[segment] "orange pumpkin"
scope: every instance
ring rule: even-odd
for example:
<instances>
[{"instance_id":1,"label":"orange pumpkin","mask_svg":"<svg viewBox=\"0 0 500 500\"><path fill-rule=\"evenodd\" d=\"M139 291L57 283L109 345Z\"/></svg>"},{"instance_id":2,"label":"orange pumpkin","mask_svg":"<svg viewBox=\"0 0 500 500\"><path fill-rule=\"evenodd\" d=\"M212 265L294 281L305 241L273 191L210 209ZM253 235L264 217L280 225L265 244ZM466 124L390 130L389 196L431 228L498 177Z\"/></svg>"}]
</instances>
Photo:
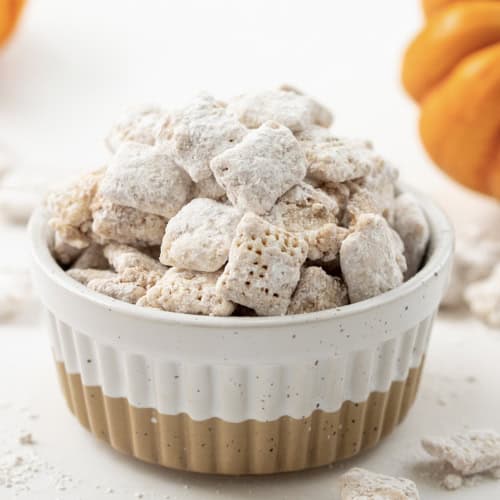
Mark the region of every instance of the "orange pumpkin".
<instances>
[{"instance_id":1,"label":"orange pumpkin","mask_svg":"<svg viewBox=\"0 0 500 500\"><path fill-rule=\"evenodd\" d=\"M24 6L25 0L0 0L0 45L4 44L14 30L23 6Z\"/></svg>"},{"instance_id":2,"label":"orange pumpkin","mask_svg":"<svg viewBox=\"0 0 500 500\"><path fill-rule=\"evenodd\" d=\"M427 23L407 49L403 63L403 83L407 91L421 105L420 134L424 145L431 158L449 175L470 188L500 198L500 0L424 0L424 10L428 16Z\"/></svg>"}]
</instances>

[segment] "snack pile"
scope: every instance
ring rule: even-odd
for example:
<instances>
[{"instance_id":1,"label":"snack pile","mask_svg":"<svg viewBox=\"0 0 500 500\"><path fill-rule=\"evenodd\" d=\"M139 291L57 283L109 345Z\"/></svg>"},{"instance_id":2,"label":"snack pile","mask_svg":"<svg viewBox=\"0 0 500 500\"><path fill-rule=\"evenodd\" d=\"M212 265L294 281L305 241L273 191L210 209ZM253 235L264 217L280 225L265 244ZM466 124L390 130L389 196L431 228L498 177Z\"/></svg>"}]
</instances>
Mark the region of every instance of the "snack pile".
<instances>
[{"instance_id":1,"label":"snack pile","mask_svg":"<svg viewBox=\"0 0 500 500\"><path fill-rule=\"evenodd\" d=\"M315 100L286 85L277 90L244 95L223 103L203 93L185 107L171 112L153 106L128 113L113 127L106 140L112 155L107 167L91 172L67 188L50 194L47 201L53 235L52 253L70 276L93 290L137 305L183 313L219 316L240 315L283 315L317 311L361 301L395 288L419 270L429 239L429 228L422 209L412 194L397 191L397 170L376 153L369 142L337 137L331 133L332 114Z\"/></svg>"}]
</instances>

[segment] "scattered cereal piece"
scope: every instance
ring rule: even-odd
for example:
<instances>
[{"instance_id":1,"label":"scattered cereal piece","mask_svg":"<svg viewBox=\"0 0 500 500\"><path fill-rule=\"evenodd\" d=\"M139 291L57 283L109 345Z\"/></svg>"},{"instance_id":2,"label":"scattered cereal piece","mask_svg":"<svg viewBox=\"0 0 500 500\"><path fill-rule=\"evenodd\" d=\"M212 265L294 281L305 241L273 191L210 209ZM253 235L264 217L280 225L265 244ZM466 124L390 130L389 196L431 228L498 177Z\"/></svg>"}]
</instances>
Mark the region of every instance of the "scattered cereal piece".
<instances>
[{"instance_id":1,"label":"scattered cereal piece","mask_svg":"<svg viewBox=\"0 0 500 500\"><path fill-rule=\"evenodd\" d=\"M403 282L403 274L406 270L406 265L403 253L404 247L400 238L390 227L384 218L371 214L361 214L353 231L342 243L340 250L340 263L343 275L349 291L349 296L352 303L367 299L395 288Z\"/></svg>"},{"instance_id":2,"label":"scattered cereal piece","mask_svg":"<svg viewBox=\"0 0 500 500\"><path fill-rule=\"evenodd\" d=\"M166 112L160 108L155 106L144 106L139 108L128 110L120 118L112 127L106 139L106 145L111 152L115 153L124 142L132 141L143 144L155 145L155 128L160 120L165 117Z\"/></svg>"},{"instance_id":3,"label":"scattered cereal piece","mask_svg":"<svg viewBox=\"0 0 500 500\"><path fill-rule=\"evenodd\" d=\"M259 128L250 132L240 143L213 159L210 165L218 183L225 188L228 198L234 205L243 210L249 210L259 214L263 214L270 210L279 197L304 178L306 170L304 155L297 140L289 130L275 122L267 122Z\"/></svg>"},{"instance_id":4,"label":"scattered cereal piece","mask_svg":"<svg viewBox=\"0 0 500 500\"><path fill-rule=\"evenodd\" d=\"M108 279L117 277L117 274L112 271L106 270L88 268L84 269L73 268L66 271L68 275L83 285L87 285L89 281L96 279Z\"/></svg>"},{"instance_id":5,"label":"scattered cereal piece","mask_svg":"<svg viewBox=\"0 0 500 500\"><path fill-rule=\"evenodd\" d=\"M167 271L159 282L149 290L140 305L162 309L167 311L190 314L201 314L215 316L230 316L234 310L234 304L224 299L222 295L216 290L216 283L221 273L205 273L193 271L184 271L172 268Z\"/></svg>"},{"instance_id":6,"label":"scattered cereal piece","mask_svg":"<svg viewBox=\"0 0 500 500\"><path fill-rule=\"evenodd\" d=\"M312 266L303 268L300 279L291 300L288 310L288 314L296 314L319 311L326 309L333 308L348 304L348 298L347 289L341 278L328 275L322 268Z\"/></svg>"},{"instance_id":7,"label":"scattered cereal piece","mask_svg":"<svg viewBox=\"0 0 500 500\"><path fill-rule=\"evenodd\" d=\"M19 443L23 445L31 445L35 444L35 442L31 433L25 433L19 436Z\"/></svg>"},{"instance_id":8,"label":"scattered cereal piece","mask_svg":"<svg viewBox=\"0 0 500 500\"><path fill-rule=\"evenodd\" d=\"M468 430L449 437L442 438L436 437L422 439L422 446L431 456L445 461L452 465L455 470L464 475L469 475L488 471L500 467L500 434L493 431L481 430Z\"/></svg>"},{"instance_id":9,"label":"scattered cereal piece","mask_svg":"<svg viewBox=\"0 0 500 500\"><path fill-rule=\"evenodd\" d=\"M242 214L235 208L207 198L196 198L185 206L168 222L163 240L160 261L164 264L182 269L187 269L208 272L213 272L218 270L226 263L232 239Z\"/></svg>"},{"instance_id":10,"label":"scattered cereal piece","mask_svg":"<svg viewBox=\"0 0 500 500\"><path fill-rule=\"evenodd\" d=\"M273 90L250 94L246 94L232 99L228 104L228 110L236 114L241 122L249 128L257 128L268 121L275 121L295 132L301 131L313 124L330 126L331 121L325 115L323 107L319 108L317 103L309 97L297 94L296 92L283 90Z\"/></svg>"},{"instance_id":11,"label":"scattered cereal piece","mask_svg":"<svg viewBox=\"0 0 500 500\"><path fill-rule=\"evenodd\" d=\"M464 295L465 300L471 311L478 317L491 326L496 327L500 327L500 264L497 264L490 276L482 280L476 281L472 283L465 288Z\"/></svg>"},{"instance_id":12,"label":"scattered cereal piece","mask_svg":"<svg viewBox=\"0 0 500 500\"><path fill-rule=\"evenodd\" d=\"M303 143L308 169L308 177L314 178L322 182L332 182L337 183L360 178L365 176L375 167L377 163L383 161L372 149L368 147L366 141L333 138L326 141L320 142L307 142Z\"/></svg>"},{"instance_id":13,"label":"scattered cereal piece","mask_svg":"<svg viewBox=\"0 0 500 500\"><path fill-rule=\"evenodd\" d=\"M394 228L401 238L404 244L407 269L404 279L407 279L415 274L418 270L422 262L430 236L430 232L428 223L424 213L413 194L407 192L399 195L395 200L394 221Z\"/></svg>"},{"instance_id":14,"label":"scattered cereal piece","mask_svg":"<svg viewBox=\"0 0 500 500\"><path fill-rule=\"evenodd\" d=\"M193 194L193 198L209 198L214 200L221 201L226 198L226 193L223 187L218 184L213 175L212 176L202 180L194 184Z\"/></svg>"},{"instance_id":15,"label":"scattered cereal piece","mask_svg":"<svg viewBox=\"0 0 500 500\"><path fill-rule=\"evenodd\" d=\"M140 143L129 142L123 144L114 155L101 182L99 191L102 196L114 203L169 218L176 214L188 200L190 195L192 182L186 172L175 164L172 158L164 150Z\"/></svg>"},{"instance_id":16,"label":"scattered cereal piece","mask_svg":"<svg viewBox=\"0 0 500 500\"><path fill-rule=\"evenodd\" d=\"M212 175L208 164L213 158L242 140L247 130L232 113L228 112L225 106L209 95L201 94L190 105L176 112L159 127L157 140L159 144L167 144L171 150L178 165L185 169L194 181L198 182L208 178Z\"/></svg>"},{"instance_id":17,"label":"scattered cereal piece","mask_svg":"<svg viewBox=\"0 0 500 500\"><path fill-rule=\"evenodd\" d=\"M341 476L341 500L419 500L419 494L416 486L414 482L405 478L396 478L376 473L360 468L353 468Z\"/></svg>"},{"instance_id":18,"label":"scattered cereal piece","mask_svg":"<svg viewBox=\"0 0 500 500\"><path fill-rule=\"evenodd\" d=\"M500 241L496 240L474 229L470 228L464 234L457 237L453 264L450 283L444 297L441 305L448 308L460 307L464 302L464 292L469 284L485 279L489 276L500 258Z\"/></svg>"},{"instance_id":19,"label":"scattered cereal piece","mask_svg":"<svg viewBox=\"0 0 500 500\"><path fill-rule=\"evenodd\" d=\"M103 174L103 169L85 175L66 188L50 193L47 199L47 207L50 212L52 217L49 221L49 225L54 229L63 241L76 248L86 248L90 243L89 234L92 223L92 215L91 206L97 192L98 186Z\"/></svg>"},{"instance_id":20,"label":"scattered cereal piece","mask_svg":"<svg viewBox=\"0 0 500 500\"><path fill-rule=\"evenodd\" d=\"M14 270L10 269L0 269L0 320L8 319L14 316L20 312L27 301L31 294L31 288L28 273L21 270Z\"/></svg>"},{"instance_id":21,"label":"scattered cereal piece","mask_svg":"<svg viewBox=\"0 0 500 500\"><path fill-rule=\"evenodd\" d=\"M88 282L87 287L91 290L108 296L115 299L127 302L132 304L136 304L138 300L146 294L146 289L133 283L125 283L120 281L119 278L108 278L106 279L95 279Z\"/></svg>"},{"instance_id":22,"label":"scattered cereal piece","mask_svg":"<svg viewBox=\"0 0 500 500\"><path fill-rule=\"evenodd\" d=\"M72 268L77 269L85 269L89 268L96 269L109 269L109 265L107 260L103 253L103 247L96 243L91 243L89 247L85 248L75 262L73 263Z\"/></svg>"},{"instance_id":23,"label":"scattered cereal piece","mask_svg":"<svg viewBox=\"0 0 500 500\"><path fill-rule=\"evenodd\" d=\"M114 241L120 243L136 246L147 246L160 245L164 234L167 220L160 216L140 211L133 208L121 206L100 198L93 206L93 212L92 235L95 241L101 244L105 244Z\"/></svg>"},{"instance_id":24,"label":"scattered cereal piece","mask_svg":"<svg viewBox=\"0 0 500 500\"><path fill-rule=\"evenodd\" d=\"M121 244L113 244L115 243L104 246L103 252L109 263L116 272L121 273L130 268L137 268L146 271L166 272L166 268L150 256L133 247Z\"/></svg>"},{"instance_id":25,"label":"scattered cereal piece","mask_svg":"<svg viewBox=\"0 0 500 500\"><path fill-rule=\"evenodd\" d=\"M226 299L248 307L254 309L258 315L281 315L286 314L292 294L299 280L301 267L307 257L308 247L307 243L300 235L290 233L270 224L263 219L252 213L247 213L239 223L230 250L228 263L217 284L217 289Z\"/></svg>"}]
</instances>

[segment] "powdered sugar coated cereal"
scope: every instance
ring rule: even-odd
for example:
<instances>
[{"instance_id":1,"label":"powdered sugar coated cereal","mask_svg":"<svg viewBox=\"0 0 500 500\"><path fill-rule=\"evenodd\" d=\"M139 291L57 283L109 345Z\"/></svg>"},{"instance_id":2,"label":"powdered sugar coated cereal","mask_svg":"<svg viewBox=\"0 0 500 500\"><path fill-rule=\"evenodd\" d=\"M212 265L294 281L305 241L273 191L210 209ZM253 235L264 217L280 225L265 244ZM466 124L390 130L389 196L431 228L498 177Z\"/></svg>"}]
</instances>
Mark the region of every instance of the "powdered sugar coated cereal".
<instances>
[{"instance_id":1,"label":"powdered sugar coated cereal","mask_svg":"<svg viewBox=\"0 0 500 500\"><path fill-rule=\"evenodd\" d=\"M267 122L259 128L248 133L246 137L240 143L211 160L210 166L218 183L225 188L228 197L232 204L243 210L248 210L259 214L263 214L270 210L279 197L304 178L306 171L305 158L298 142L289 130L275 122Z\"/></svg>"},{"instance_id":2,"label":"powdered sugar coated cereal","mask_svg":"<svg viewBox=\"0 0 500 500\"><path fill-rule=\"evenodd\" d=\"M270 224L258 216L252 213L246 213L236 228L236 235L231 246L228 263L217 284L217 288L221 295L227 299L255 310L258 315L284 315L287 311L291 297L300 278L300 269L307 256L308 248L306 241L299 235L290 233Z\"/></svg>"},{"instance_id":3,"label":"powdered sugar coated cereal","mask_svg":"<svg viewBox=\"0 0 500 500\"><path fill-rule=\"evenodd\" d=\"M207 273L170 268L160 281L147 292L145 297L139 305L162 309L167 311L190 314L199 314L215 316L230 316L234 310L234 304L224 298L216 289L216 284L221 272Z\"/></svg>"},{"instance_id":4,"label":"powdered sugar coated cereal","mask_svg":"<svg viewBox=\"0 0 500 500\"><path fill-rule=\"evenodd\" d=\"M147 246L160 245L164 234L167 221L164 217L140 211L130 207L125 207L111 202L100 197L93 205L92 237L97 243L104 244L114 241L115 242L137 246Z\"/></svg>"},{"instance_id":5,"label":"powdered sugar coated cereal","mask_svg":"<svg viewBox=\"0 0 500 500\"><path fill-rule=\"evenodd\" d=\"M430 437L422 439L422 446L431 456L445 461L451 464L455 470L465 475L469 475L483 472L495 469L500 467L500 434L493 431L485 430L468 430L454 435L450 437Z\"/></svg>"},{"instance_id":6,"label":"powdered sugar coated cereal","mask_svg":"<svg viewBox=\"0 0 500 500\"><path fill-rule=\"evenodd\" d=\"M170 218L187 202L190 195L192 182L186 172L175 164L171 156L161 149L139 143L129 142L123 144L114 155L100 185L99 192L105 198L117 204L134 208L146 212Z\"/></svg>"},{"instance_id":7,"label":"powdered sugar coated cereal","mask_svg":"<svg viewBox=\"0 0 500 500\"><path fill-rule=\"evenodd\" d=\"M202 94L186 107L175 112L159 127L157 139L159 144L167 146L171 151L177 164L186 170L192 179L196 182L202 181L212 175L209 166L210 161L216 156L240 141L246 134L246 129L233 114L229 112L223 104L207 94Z\"/></svg>"},{"instance_id":8,"label":"powdered sugar coated cereal","mask_svg":"<svg viewBox=\"0 0 500 500\"><path fill-rule=\"evenodd\" d=\"M119 280L119 278L102 278L100 279L93 279L87 283L87 287L91 290L108 296L115 299L127 302L135 305L139 299L145 295L146 289L133 283L124 283Z\"/></svg>"},{"instance_id":9,"label":"powdered sugar coated cereal","mask_svg":"<svg viewBox=\"0 0 500 500\"><path fill-rule=\"evenodd\" d=\"M370 214L362 214L359 218L354 230L342 243L340 250L340 266L349 291L350 302L359 302L390 290L403 283L403 274L406 270L406 264L403 253L404 248L400 238L390 227L382 216Z\"/></svg>"},{"instance_id":10,"label":"powdered sugar coated cereal","mask_svg":"<svg viewBox=\"0 0 500 500\"><path fill-rule=\"evenodd\" d=\"M296 314L319 311L326 309L339 307L348 304L348 296L347 289L341 278L328 275L321 267L310 266L312 267L306 267L302 270L300 279L291 300L288 310L288 314Z\"/></svg>"},{"instance_id":11,"label":"powdered sugar coated cereal","mask_svg":"<svg viewBox=\"0 0 500 500\"><path fill-rule=\"evenodd\" d=\"M166 115L166 111L156 106L144 106L133 109L127 110L112 127L106 138L106 145L111 152L116 152L123 143L128 141L151 145L155 145L155 128L160 120Z\"/></svg>"},{"instance_id":12,"label":"powdered sugar coated cereal","mask_svg":"<svg viewBox=\"0 0 500 500\"><path fill-rule=\"evenodd\" d=\"M345 473L341 478L341 500L419 500L419 494L416 486L414 482L405 478L397 478L375 473L361 468L354 468Z\"/></svg>"},{"instance_id":13,"label":"powdered sugar coated cereal","mask_svg":"<svg viewBox=\"0 0 500 500\"><path fill-rule=\"evenodd\" d=\"M188 269L207 272L217 271L226 263L232 239L235 233L236 227L242 215L238 210L231 206L206 198L197 198L186 205L168 222L163 240L160 261L167 265L183 269Z\"/></svg>"},{"instance_id":14,"label":"powdered sugar coated cereal","mask_svg":"<svg viewBox=\"0 0 500 500\"><path fill-rule=\"evenodd\" d=\"M430 236L429 226L423 211L412 193L402 193L395 199L394 224L394 228L401 238L404 244L405 250L405 256L407 264L406 279L414 275L418 270L424 256Z\"/></svg>"},{"instance_id":15,"label":"powdered sugar coated cereal","mask_svg":"<svg viewBox=\"0 0 500 500\"><path fill-rule=\"evenodd\" d=\"M329 126L332 120L331 114L327 117L327 112L309 97L299 94L295 91L279 90L271 90L250 94L241 95L231 100L228 104L228 109L238 116L241 122L249 128L257 128L268 121L275 121L295 132L301 131L313 124Z\"/></svg>"}]
</instances>

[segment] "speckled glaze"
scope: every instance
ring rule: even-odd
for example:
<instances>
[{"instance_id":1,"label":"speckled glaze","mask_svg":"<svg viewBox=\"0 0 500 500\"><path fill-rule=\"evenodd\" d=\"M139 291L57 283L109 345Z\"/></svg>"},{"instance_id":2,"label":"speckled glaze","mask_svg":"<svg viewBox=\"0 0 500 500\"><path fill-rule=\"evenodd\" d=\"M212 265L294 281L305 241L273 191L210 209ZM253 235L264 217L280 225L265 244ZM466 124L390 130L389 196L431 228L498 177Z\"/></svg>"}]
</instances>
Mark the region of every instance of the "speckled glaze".
<instances>
[{"instance_id":1,"label":"speckled glaze","mask_svg":"<svg viewBox=\"0 0 500 500\"><path fill-rule=\"evenodd\" d=\"M292 316L251 318L231 317L218 318L178 314L137 307L93 292L66 276L51 256L47 244L49 237L46 214L40 209L34 214L30 224L33 258L33 277L46 311L54 358L67 377L78 376L78 386L97 389L104 400L123 401L135 409L151 411L168 419L177 417L199 423L215 419L247 433L248 422L269 425L285 419L307 422L313 414L336 415L348 404L362 405L383 395L390 400L394 387L411 387L411 394L398 389L401 398L377 416L381 429L386 419L399 420L402 405L411 406L417 386L406 382L421 370L434 317L448 280L453 243L453 234L448 220L431 201L421 198L431 229L431 241L426 263L419 273L398 288L375 298L338 309ZM293 467L288 467L286 457L265 467L239 465L237 469L219 467L221 460L214 451L213 460L202 466L192 466L196 459L187 457L178 468L227 474L268 473L318 466L353 454L364 448L361 442L366 431L362 424L351 454L324 454L324 459L312 460L316 452L313 444L305 448L306 457ZM171 466L172 461L165 459L165 452L147 460ZM277 451L298 437L283 433ZM73 412L91 411L91 400L80 398L89 408ZM113 428L112 414L103 419ZM155 449L162 449L160 432ZM181 434L189 439L188 425ZM131 448L127 453L143 458ZM256 456L250 446L245 453Z\"/></svg>"}]
</instances>

